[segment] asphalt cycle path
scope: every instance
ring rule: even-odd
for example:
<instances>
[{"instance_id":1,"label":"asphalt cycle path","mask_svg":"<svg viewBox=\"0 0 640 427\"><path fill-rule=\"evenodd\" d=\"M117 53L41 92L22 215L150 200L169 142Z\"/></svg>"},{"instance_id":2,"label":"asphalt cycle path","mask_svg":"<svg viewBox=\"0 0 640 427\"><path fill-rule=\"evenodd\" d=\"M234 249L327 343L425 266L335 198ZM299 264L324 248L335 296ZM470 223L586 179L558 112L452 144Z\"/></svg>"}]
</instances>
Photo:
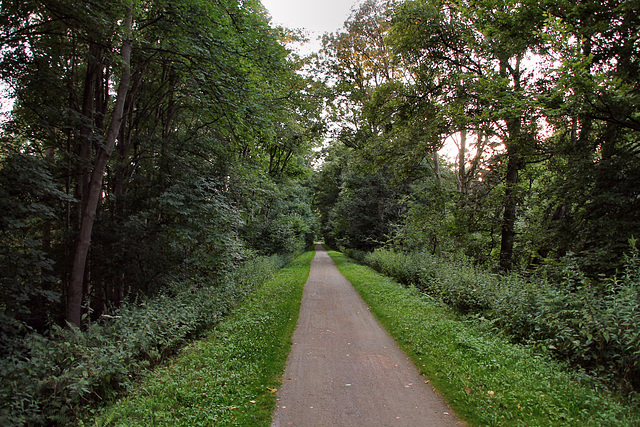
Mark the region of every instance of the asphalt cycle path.
<instances>
[{"instance_id":1,"label":"asphalt cycle path","mask_svg":"<svg viewBox=\"0 0 640 427\"><path fill-rule=\"evenodd\" d=\"M318 244L303 295L298 325L293 338L294 342L283 377L283 386L277 391L278 405L274 413L272 427L293 426L459 426L463 424L456 419L454 413L433 390L412 362L371 314L370 310L349 282L341 274L322 246Z\"/></svg>"}]
</instances>

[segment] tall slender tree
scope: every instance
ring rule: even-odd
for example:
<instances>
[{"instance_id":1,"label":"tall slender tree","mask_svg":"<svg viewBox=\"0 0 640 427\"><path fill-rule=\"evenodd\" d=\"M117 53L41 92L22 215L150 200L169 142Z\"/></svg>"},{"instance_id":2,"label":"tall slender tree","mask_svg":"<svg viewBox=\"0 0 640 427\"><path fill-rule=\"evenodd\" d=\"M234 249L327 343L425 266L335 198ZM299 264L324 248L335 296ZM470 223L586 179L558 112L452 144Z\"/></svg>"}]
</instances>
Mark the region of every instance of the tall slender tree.
<instances>
[{"instance_id":1,"label":"tall slender tree","mask_svg":"<svg viewBox=\"0 0 640 427\"><path fill-rule=\"evenodd\" d=\"M81 326L83 290L87 257L91 241L91 237L97 209L103 187L103 178L107 164L113 150L123 122L125 103L131 79L131 62L133 15L133 8L129 6L123 19L121 62L122 68L115 101L107 132L97 154L91 173L87 191L83 200L80 221L80 225L76 249L74 254L67 294L66 311L66 321L76 326Z\"/></svg>"}]
</instances>

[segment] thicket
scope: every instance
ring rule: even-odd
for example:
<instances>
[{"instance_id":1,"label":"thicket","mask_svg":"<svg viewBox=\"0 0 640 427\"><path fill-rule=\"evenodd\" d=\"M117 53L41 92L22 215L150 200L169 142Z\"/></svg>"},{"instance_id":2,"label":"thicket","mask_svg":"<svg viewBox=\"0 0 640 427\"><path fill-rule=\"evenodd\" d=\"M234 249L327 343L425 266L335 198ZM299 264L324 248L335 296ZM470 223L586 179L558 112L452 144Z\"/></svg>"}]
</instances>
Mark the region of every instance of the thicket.
<instances>
[{"instance_id":1,"label":"thicket","mask_svg":"<svg viewBox=\"0 0 640 427\"><path fill-rule=\"evenodd\" d=\"M0 424L4 426L17 425L65 425L87 411L90 405L109 400L134 382L143 369L155 365L174 353L190 340L209 329L219 321L249 293L253 291L289 260L290 256L275 255L251 260L216 283L206 283L196 287L178 283L158 297L129 303L91 323L84 331L54 326L47 335L26 329L21 340L4 341L0 362L0 373L3 379L0 389ZM12 325L3 315L1 326L3 337Z\"/></svg>"},{"instance_id":2,"label":"thicket","mask_svg":"<svg viewBox=\"0 0 640 427\"><path fill-rule=\"evenodd\" d=\"M545 274L542 270L529 277L519 274L498 275L476 265L466 257L438 256L421 251L407 253L386 249L378 249L369 254L355 253L367 264L378 271L394 278L405 285L414 285L420 290L444 302L465 315L486 321L516 342L548 348L556 356L577 368L582 368L614 385L634 399L640 389L640 315L640 255L635 241L631 241L631 251L625 258L625 268L618 275L598 281L590 280L576 269L565 267L560 270L550 267Z\"/></svg>"}]
</instances>

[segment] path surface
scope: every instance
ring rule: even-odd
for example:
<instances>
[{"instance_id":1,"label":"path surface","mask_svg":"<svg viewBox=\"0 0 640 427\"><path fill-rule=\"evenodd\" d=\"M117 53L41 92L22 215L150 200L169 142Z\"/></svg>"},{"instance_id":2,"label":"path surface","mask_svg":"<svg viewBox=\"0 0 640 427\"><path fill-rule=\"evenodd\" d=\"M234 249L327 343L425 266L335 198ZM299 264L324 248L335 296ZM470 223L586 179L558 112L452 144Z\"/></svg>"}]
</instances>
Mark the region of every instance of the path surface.
<instances>
[{"instance_id":1,"label":"path surface","mask_svg":"<svg viewBox=\"0 0 640 427\"><path fill-rule=\"evenodd\" d=\"M312 262L310 275L304 290L299 320L292 349L283 378L283 384L278 393L278 406L274 414L272 427L291 426L452 426L459 425L452 412L419 373L417 369L370 313L369 309L351 285L338 271L333 261L319 244Z\"/></svg>"}]
</instances>

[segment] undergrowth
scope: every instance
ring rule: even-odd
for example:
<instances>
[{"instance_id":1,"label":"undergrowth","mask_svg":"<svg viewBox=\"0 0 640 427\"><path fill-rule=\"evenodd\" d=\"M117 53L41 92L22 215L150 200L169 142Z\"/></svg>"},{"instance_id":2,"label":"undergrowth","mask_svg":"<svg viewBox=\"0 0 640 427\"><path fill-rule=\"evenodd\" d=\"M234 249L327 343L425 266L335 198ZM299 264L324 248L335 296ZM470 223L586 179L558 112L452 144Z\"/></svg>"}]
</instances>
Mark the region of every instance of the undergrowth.
<instances>
[{"instance_id":1,"label":"undergrowth","mask_svg":"<svg viewBox=\"0 0 640 427\"><path fill-rule=\"evenodd\" d=\"M100 426L209 426L213 425L268 426L276 403L275 392L279 386L289 350L299 311L303 288L308 277L313 251L305 253L281 270L254 293L231 315L226 318L206 339L191 345L169 364L157 369L140 384L130 396L122 399L103 412L91 423Z\"/></svg>"},{"instance_id":2,"label":"undergrowth","mask_svg":"<svg viewBox=\"0 0 640 427\"><path fill-rule=\"evenodd\" d=\"M463 258L451 258L437 257L424 252L404 253L381 249L362 257L364 262L378 271L394 278L404 285L414 285L421 291L444 302L463 314L487 322L514 341L548 349L559 359L576 368L585 369L621 392L629 395L630 400L637 399L637 393L640 388L640 286L640 258L633 244L631 255L626 258L626 269L616 277L594 282L578 272L566 268L564 274L552 280L542 274L527 278L515 273L504 275L492 274Z\"/></svg>"},{"instance_id":3,"label":"undergrowth","mask_svg":"<svg viewBox=\"0 0 640 427\"><path fill-rule=\"evenodd\" d=\"M9 339L6 334L1 337L5 346L0 363L0 425L69 425L101 402L108 401L136 382L137 374L173 354L190 340L212 327L259 285L267 280L287 261L286 257L275 256L258 258L248 262L216 284L197 286L176 283L173 294L127 304L99 321L90 324L85 332L54 326L47 336L25 330L21 339ZM2 333L12 325L3 324L0 329Z\"/></svg>"},{"instance_id":4,"label":"undergrowth","mask_svg":"<svg viewBox=\"0 0 640 427\"><path fill-rule=\"evenodd\" d=\"M640 411L624 403L619 397L603 388L589 376L567 369L565 364L552 358L548 351L512 343L506 336L497 334L485 324L466 320L440 300L421 292L413 286L404 287L367 267L350 262L345 256L337 252L329 252L341 272L355 287L377 317L414 361L421 371L446 399L460 417L473 425L640 425ZM475 301L463 302L476 306Z\"/></svg>"}]
</instances>

